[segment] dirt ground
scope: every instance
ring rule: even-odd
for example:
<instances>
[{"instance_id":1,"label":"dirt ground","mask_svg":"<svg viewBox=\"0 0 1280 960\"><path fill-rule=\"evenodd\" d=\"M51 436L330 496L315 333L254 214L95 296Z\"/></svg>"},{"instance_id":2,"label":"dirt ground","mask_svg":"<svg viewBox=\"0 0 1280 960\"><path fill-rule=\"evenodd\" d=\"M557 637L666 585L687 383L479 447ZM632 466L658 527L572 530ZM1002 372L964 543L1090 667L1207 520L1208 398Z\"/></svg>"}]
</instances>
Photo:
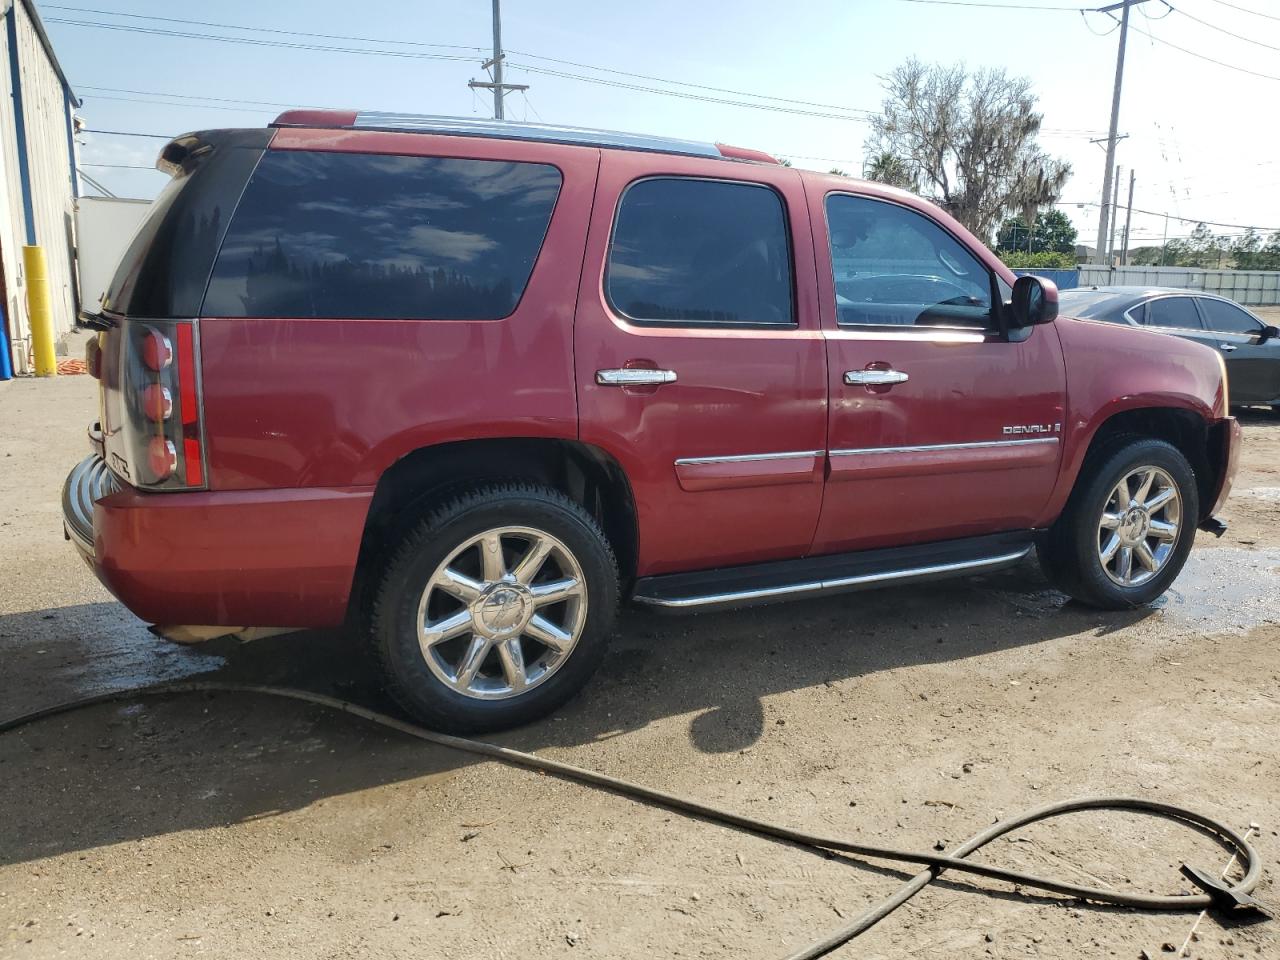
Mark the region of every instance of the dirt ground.
<instances>
[{"instance_id":1,"label":"dirt ground","mask_svg":"<svg viewBox=\"0 0 1280 960\"><path fill-rule=\"evenodd\" d=\"M905 874L892 865L837 861L419 742L302 704L223 693L101 706L0 735L0 955L18 958L515 958L608 957L775 958L789 953L895 890ZM1116 615L1084 609L1047 588L1033 565L983 578L680 620L626 611L603 669L584 695L551 719L494 740L811 830L921 850L958 843L999 817L1052 800L1090 794L1132 794L1194 807L1244 829L1255 822L1267 872L1258 896L1275 906L1280 822L1280 418L1252 412L1225 538L1203 536L1176 588L1152 608ZM86 453L83 430L94 411L94 381L68 377L0 386L0 718L77 696L180 676L231 678L308 686L380 706L353 643L328 632L189 649L158 642L99 586L62 537L58 493L64 473ZM1099 908L946 876L837 956L855 958L1174 957L1196 918ZM978 855L992 862L1080 881L1164 892L1189 889L1176 870L1182 859L1217 873L1227 857L1204 837L1138 817L1074 815L997 842ZM1280 921L1246 925L1207 918L1189 948L1195 958L1280 957Z\"/></svg>"}]
</instances>

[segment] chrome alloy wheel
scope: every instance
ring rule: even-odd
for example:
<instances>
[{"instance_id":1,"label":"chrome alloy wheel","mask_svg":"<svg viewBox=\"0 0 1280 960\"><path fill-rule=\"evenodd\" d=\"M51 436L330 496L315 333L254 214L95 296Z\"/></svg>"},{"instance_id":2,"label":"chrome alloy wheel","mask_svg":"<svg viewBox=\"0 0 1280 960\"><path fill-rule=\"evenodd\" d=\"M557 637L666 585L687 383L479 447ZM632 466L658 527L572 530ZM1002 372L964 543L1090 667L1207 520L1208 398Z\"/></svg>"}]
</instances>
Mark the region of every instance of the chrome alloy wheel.
<instances>
[{"instance_id":1,"label":"chrome alloy wheel","mask_svg":"<svg viewBox=\"0 0 1280 960\"><path fill-rule=\"evenodd\" d=\"M587 589L582 569L568 548L555 537L534 528L512 526L490 529L464 542L437 567L422 594L417 617L419 644L426 663L435 676L454 691L470 698L493 700L517 696L546 681L567 661L582 633L587 613Z\"/></svg>"},{"instance_id":2,"label":"chrome alloy wheel","mask_svg":"<svg viewBox=\"0 0 1280 960\"><path fill-rule=\"evenodd\" d=\"M1123 477L1113 489L1103 509L1098 526L1098 558L1106 574L1113 582L1125 587L1137 586L1149 580L1162 569L1172 555L1178 539L1182 520L1182 499L1177 487L1168 473L1157 467L1146 466L1136 468Z\"/></svg>"}]
</instances>

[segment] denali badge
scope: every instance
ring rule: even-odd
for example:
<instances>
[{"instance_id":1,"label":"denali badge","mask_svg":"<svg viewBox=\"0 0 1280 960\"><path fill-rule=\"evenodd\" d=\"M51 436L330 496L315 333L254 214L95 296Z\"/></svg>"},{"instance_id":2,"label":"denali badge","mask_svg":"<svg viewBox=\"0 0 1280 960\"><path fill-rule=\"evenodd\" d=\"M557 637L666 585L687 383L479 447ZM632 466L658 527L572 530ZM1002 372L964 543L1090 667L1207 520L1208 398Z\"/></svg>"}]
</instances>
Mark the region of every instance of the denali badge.
<instances>
[{"instance_id":1,"label":"denali badge","mask_svg":"<svg viewBox=\"0 0 1280 960\"><path fill-rule=\"evenodd\" d=\"M1007 435L1034 434L1040 434L1061 433L1061 423L1051 424L1007 425L1002 427L1002 434Z\"/></svg>"}]
</instances>

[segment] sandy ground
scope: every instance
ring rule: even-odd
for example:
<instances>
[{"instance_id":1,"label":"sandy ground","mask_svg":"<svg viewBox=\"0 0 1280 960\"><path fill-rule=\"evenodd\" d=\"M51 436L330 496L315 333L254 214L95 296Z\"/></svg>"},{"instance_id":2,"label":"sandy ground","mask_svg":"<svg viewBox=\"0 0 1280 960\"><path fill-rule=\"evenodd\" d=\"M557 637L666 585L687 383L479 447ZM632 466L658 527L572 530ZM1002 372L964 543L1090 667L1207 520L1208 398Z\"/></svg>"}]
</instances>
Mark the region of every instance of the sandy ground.
<instances>
[{"instance_id":1,"label":"sandy ground","mask_svg":"<svg viewBox=\"0 0 1280 960\"><path fill-rule=\"evenodd\" d=\"M22 958L317 958L780 957L893 891L904 875L890 866L831 860L408 739L303 705L233 694L101 706L0 736L0 955ZM1268 873L1258 895L1275 905L1274 864L1280 845L1280 625L1280 418L1246 414L1246 448L1223 540L1204 537L1175 589L1151 609L1111 615L1084 609L1046 588L1034 565L993 577L680 620L626 612L603 669L583 697L548 721L495 738L501 742L816 831L923 849L955 844L1002 815L1057 799L1100 792L1139 795L1195 807L1243 828L1256 821ZM58 489L67 469L86 453L82 430L94 413L94 383L84 376L0 384L0 717L91 692L188 675L300 684L381 705L353 646L338 635L313 633L241 646L172 647L153 638L99 586L61 537ZM1099 908L944 878L839 955L846 958L1173 957L1195 918ZM992 845L980 857L1066 878L1168 892L1187 888L1175 868L1183 859L1217 872L1227 858L1204 838L1137 817L1069 817ZM1195 958L1280 957L1280 923L1226 925L1210 916L1189 948Z\"/></svg>"}]
</instances>

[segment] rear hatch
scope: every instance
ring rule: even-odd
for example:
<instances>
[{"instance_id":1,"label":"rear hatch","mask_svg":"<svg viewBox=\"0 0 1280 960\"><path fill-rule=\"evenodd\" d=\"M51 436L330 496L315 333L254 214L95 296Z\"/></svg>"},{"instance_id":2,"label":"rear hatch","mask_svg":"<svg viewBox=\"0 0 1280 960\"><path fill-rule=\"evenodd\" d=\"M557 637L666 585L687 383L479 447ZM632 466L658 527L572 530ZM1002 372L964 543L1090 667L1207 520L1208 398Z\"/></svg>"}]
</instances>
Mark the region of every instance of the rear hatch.
<instances>
[{"instance_id":1,"label":"rear hatch","mask_svg":"<svg viewBox=\"0 0 1280 960\"><path fill-rule=\"evenodd\" d=\"M159 490L186 490L206 487L207 476L200 420L199 314L212 268L236 205L274 130L201 131L176 138L163 149L156 166L172 176L129 246L102 301L100 311L84 319L101 332L90 346L89 368L101 381L100 420L91 437L113 474L133 486Z\"/></svg>"}]
</instances>

